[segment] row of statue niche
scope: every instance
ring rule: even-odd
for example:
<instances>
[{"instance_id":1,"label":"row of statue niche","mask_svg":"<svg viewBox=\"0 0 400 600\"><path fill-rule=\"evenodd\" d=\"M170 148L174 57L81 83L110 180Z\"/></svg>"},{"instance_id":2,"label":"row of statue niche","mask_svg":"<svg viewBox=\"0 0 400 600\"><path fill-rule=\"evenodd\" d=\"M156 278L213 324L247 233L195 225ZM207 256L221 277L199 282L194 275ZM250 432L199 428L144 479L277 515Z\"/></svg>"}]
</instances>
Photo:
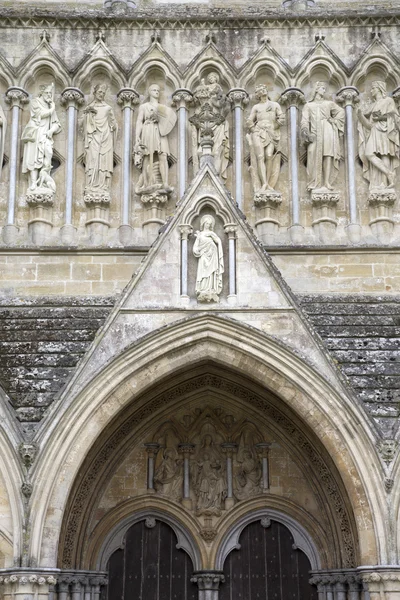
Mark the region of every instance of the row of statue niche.
<instances>
[{"instance_id":1,"label":"row of statue niche","mask_svg":"<svg viewBox=\"0 0 400 600\"><path fill-rule=\"evenodd\" d=\"M364 109L358 108L359 155L363 165L363 173L369 184L370 190L382 190L393 187L395 182L395 171L399 163L400 137L400 116L393 99L387 96L386 82L376 81L371 84L372 101ZM340 138L344 136L345 110L333 101L326 98L327 84L317 81L311 99L303 107L300 127L302 139L307 149L307 190L332 190L343 157ZM254 192L276 191L281 162L280 129L284 122L284 116L279 104L269 99L267 87L263 84L256 86L255 95L259 101L252 109L247 124L249 131L247 138L250 150L250 170Z\"/></svg>"},{"instance_id":2,"label":"row of statue niche","mask_svg":"<svg viewBox=\"0 0 400 600\"><path fill-rule=\"evenodd\" d=\"M395 171L399 163L400 135L400 116L393 99L388 96L385 81L374 81L371 86L372 101L363 109L358 109L359 155L363 165L363 173L372 189L394 187ZM311 98L303 108L300 127L303 140L307 148L307 186L309 190L333 188L342 156L341 139L344 133L344 109L326 97L326 84L318 81ZM136 123L136 135L134 149L134 160L141 173L136 189L139 194L160 190L168 194L172 190L168 181L168 159L170 155L168 137L176 123L176 112L169 107L159 103L160 87L153 83L148 90L149 99L140 106ZM113 108L105 102L107 85L99 84L94 87L94 98L84 110L80 121L84 139L85 193L109 194L113 172L113 158L118 128ZM262 83L256 87L255 94L258 102L252 109L247 122L250 153L250 171L255 192L276 190L279 177L281 157L281 128L284 123L284 115L279 104L269 99L267 87ZM62 130L55 110L54 84L41 86L38 96L31 101L30 118L22 134L23 150L22 172L29 175L29 191L46 190L54 194L55 184L51 175L53 152L53 137ZM222 89L217 73L210 73L194 91L195 115L189 120L198 126L193 128L193 160L196 168L201 150L201 137L207 128L212 138L215 168L226 179L230 151L228 122L229 102ZM5 113L0 107L0 165L3 161L6 124Z\"/></svg>"},{"instance_id":3,"label":"row of statue niche","mask_svg":"<svg viewBox=\"0 0 400 600\"><path fill-rule=\"evenodd\" d=\"M203 438L200 446L191 462L190 472L191 476L190 486L194 493L196 499L195 510L197 515L219 516L224 506L224 501L227 495L227 488L226 459L211 435L207 434ZM233 488L236 499L243 500L261 493L262 467L254 449L249 446L239 447L234 467ZM162 459L154 474L154 486L157 493L176 501L181 501L183 492L183 461L174 447L165 447L162 453Z\"/></svg>"}]
</instances>

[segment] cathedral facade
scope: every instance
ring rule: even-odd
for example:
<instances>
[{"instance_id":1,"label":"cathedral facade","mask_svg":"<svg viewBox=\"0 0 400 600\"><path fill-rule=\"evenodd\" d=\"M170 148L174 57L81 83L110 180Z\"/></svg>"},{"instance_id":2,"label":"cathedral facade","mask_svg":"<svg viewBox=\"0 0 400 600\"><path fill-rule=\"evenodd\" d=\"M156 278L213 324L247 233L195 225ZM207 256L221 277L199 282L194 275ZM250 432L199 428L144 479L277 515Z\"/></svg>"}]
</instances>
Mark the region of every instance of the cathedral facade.
<instances>
[{"instance_id":1,"label":"cathedral facade","mask_svg":"<svg viewBox=\"0 0 400 600\"><path fill-rule=\"evenodd\" d=\"M400 600L399 460L400 376L400 242L399 207L400 111L399 6L397 1L255 0L250 6L241 0L166 1L162 0L25 0L0 2L0 598L15 600Z\"/></svg>"}]
</instances>

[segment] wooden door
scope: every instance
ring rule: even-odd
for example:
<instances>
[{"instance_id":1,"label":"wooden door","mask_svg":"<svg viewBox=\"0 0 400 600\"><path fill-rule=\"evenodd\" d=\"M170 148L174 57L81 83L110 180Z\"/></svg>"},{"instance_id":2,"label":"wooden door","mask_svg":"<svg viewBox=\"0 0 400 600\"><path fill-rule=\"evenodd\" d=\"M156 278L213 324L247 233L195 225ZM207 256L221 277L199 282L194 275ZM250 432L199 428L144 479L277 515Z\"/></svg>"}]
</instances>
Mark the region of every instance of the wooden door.
<instances>
[{"instance_id":1,"label":"wooden door","mask_svg":"<svg viewBox=\"0 0 400 600\"><path fill-rule=\"evenodd\" d=\"M317 589L309 583L310 562L301 550L293 549L294 540L289 530L282 524L272 521L270 527L262 527L260 520L247 525L239 539L240 549L232 551L227 557L224 567L225 583L221 584L219 600L317 600Z\"/></svg>"},{"instance_id":2,"label":"wooden door","mask_svg":"<svg viewBox=\"0 0 400 600\"><path fill-rule=\"evenodd\" d=\"M156 521L154 526L147 527L144 520L135 524L127 531L124 548L114 552L110 558L108 566L109 574L109 582L107 594L108 600L197 600L197 586L189 581L193 571L193 566L190 558L185 551L176 548L177 540L175 533L168 525L160 521Z\"/></svg>"}]
</instances>

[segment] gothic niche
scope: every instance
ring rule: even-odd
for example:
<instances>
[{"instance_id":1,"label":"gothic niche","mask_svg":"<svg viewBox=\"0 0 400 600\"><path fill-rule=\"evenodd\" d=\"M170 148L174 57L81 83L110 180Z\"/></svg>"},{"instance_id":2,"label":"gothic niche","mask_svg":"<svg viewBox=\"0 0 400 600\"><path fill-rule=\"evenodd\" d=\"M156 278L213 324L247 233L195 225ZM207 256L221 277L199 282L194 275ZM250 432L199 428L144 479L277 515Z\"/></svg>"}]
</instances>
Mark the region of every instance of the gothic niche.
<instances>
[{"instance_id":1,"label":"gothic niche","mask_svg":"<svg viewBox=\"0 0 400 600\"><path fill-rule=\"evenodd\" d=\"M266 442L256 424L244 418L238 419L219 408L206 407L205 409L196 409L181 419L173 418L162 424L145 446L148 453L148 491L182 504L204 522L203 538L212 539L216 533L212 525L213 518L217 517L240 501L248 499L268 491L269 487L268 474L268 452L270 443Z\"/></svg>"}]
</instances>

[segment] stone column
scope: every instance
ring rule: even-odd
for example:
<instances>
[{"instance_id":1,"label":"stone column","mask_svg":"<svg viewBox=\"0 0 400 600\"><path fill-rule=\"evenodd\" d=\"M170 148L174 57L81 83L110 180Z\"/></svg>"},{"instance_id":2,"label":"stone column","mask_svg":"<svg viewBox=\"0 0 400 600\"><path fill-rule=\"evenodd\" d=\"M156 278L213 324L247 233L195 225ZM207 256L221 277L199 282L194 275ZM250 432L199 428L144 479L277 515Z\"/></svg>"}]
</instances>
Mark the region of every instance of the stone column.
<instances>
[{"instance_id":1,"label":"stone column","mask_svg":"<svg viewBox=\"0 0 400 600\"><path fill-rule=\"evenodd\" d=\"M235 132L235 199L240 209L243 210L243 178L242 174L243 154L243 134L242 115L244 107L249 103L249 95L244 89L238 88L234 88L229 91L228 96L234 108Z\"/></svg>"},{"instance_id":2,"label":"stone column","mask_svg":"<svg viewBox=\"0 0 400 600\"><path fill-rule=\"evenodd\" d=\"M82 91L77 88L69 87L64 89L61 95L61 104L66 107L68 114L67 160L66 167L66 193L65 216L65 223L60 231L61 239L64 244L70 245L75 243L76 229L73 225L72 219L73 207L74 181L75 158L76 138L76 115L78 110L84 103L84 95Z\"/></svg>"},{"instance_id":3,"label":"stone column","mask_svg":"<svg viewBox=\"0 0 400 600\"><path fill-rule=\"evenodd\" d=\"M269 478L269 450L272 443L264 442L260 442L255 445L256 449L260 456L262 460L262 489L263 493L267 493L270 487Z\"/></svg>"},{"instance_id":4,"label":"stone column","mask_svg":"<svg viewBox=\"0 0 400 600\"><path fill-rule=\"evenodd\" d=\"M220 571L216 571L210 570L208 571L198 571L193 573L191 580L193 583L197 583L199 592L198 600L218 600L218 595L219 587L220 583L223 583L225 579L223 573Z\"/></svg>"},{"instance_id":5,"label":"stone column","mask_svg":"<svg viewBox=\"0 0 400 600\"><path fill-rule=\"evenodd\" d=\"M227 300L230 305L235 305L237 300L236 279L236 239L237 225L229 223L229 224L224 225L224 230L228 237L229 263L229 292Z\"/></svg>"},{"instance_id":6,"label":"stone column","mask_svg":"<svg viewBox=\"0 0 400 600\"><path fill-rule=\"evenodd\" d=\"M221 447L226 456L227 487L227 496L225 500L225 509L228 510L233 507L235 503L235 499L233 493L233 455L237 448L237 444L230 442L221 443Z\"/></svg>"},{"instance_id":7,"label":"stone column","mask_svg":"<svg viewBox=\"0 0 400 600\"><path fill-rule=\"evenodd\" d=\"M304 93L299 88L291 87L284 91L280 98L280 103L287 106L289 111L290 141L290 167L291 189L292 223L289 229L290 237L293 243L297 244L302 242L304 230L300 222L300 205L299 192L298 169L298 145L297 141L298 131L298 113L299 107L305 103Z\"/></svg>"},{"instance_id":8,"label":"stone column","mask_svg":"<svg viewBox=\"0 0 400 600\"><path fill-rule=\"evenodd\" d=\"M155 493L154 484L154 475L155 459L159 450L160 446L158 443L146 443L145 445L148 456L147 487L147 493Z\"/></svg>"},{"instance_id":9,"label":"stone column","mask_svg":"<svg viewBox=\"0 0 400 600\"><path fill-rule=\"evenodd\" d=\"M187 112L188 106L193 100L193 96L189 89L181 88L175 91L172 96L172 103L177 107L179 123L179 155L178 162L179 184L179 198L182 198L185 192L187 185Z\"/></svg>"},{"instance_id":10,"label":"stone column","mask_svg":"<svg viewBox=\"0 0 400 600\"><path fill-rule=\"evenodd\" d=\"M22 109L23 105L29 102L29 97L27 92L21 88L13 86L9 88L6 93L6 102L11 105L12 119L10 149L9 188L9 194L7 214L7 223L3 229L3 239L6 244L15 244L18 232L18 228L15 223L16 203L17 179L17 173L19 161L18 159L19 139L19 123L20 109Z\"/></svg>"},{"instance_id":11,"label":"stone column","mask_svg":"<svg viewBox=\"0 0 400 600\"><path fill-rule=\"evenodd\" d=\"M190 299L188 293L188 237L192 234L193 228L189 225L180 225L179 227L181 235L181 299L183 304L189 304Z\"/></svg>"},{"instance_id":12,"label":"stone column","mask_svg":"<svg viewBox=\"0 0 400 600\"><path fill-rule=\"evenodd\" d=\"M123 115L123 182L122 223L118 229L119 239L122 245L126 246L132 244L132 228L130 224L130 209L131 187L131 145L132 115L135 105L139 104L140 99L139 95L134 89L128 88L122 88L117 95L117 102L122 107Z\"/></svg>"},{"instance_id":13,"label":"stone column","mask_svg":"<svg viewBox=\"0 0 400 600\"><path fill-rule=\"evenodd\" d=\"M182 503L184 507L190 510L192 509L192 501L190 497L190 455L193 454L195 448L194 444L188 443L179 444L179 451L183 456L184 463L183 466L184 477L183 486L183 494Z\"/></svg>"},{"instance_id":14,"label":"stone column","mask_svg":"<svg viewBox=\"0 0 400 600\"><path fill-rule=\"evenodd\" d=\"M354 137L353 114L353 108L359 101L359 93L356 87L350 86L346 86L339 90L336 97L338 103L343 104L345 108L346 118L347 164L348 185L349 201L349 223L347 227L347 232L349 239L352 243L359 243L361 236L361 227L358 221L355 174L355 160Z\"/></svg>"}]
</instances>

